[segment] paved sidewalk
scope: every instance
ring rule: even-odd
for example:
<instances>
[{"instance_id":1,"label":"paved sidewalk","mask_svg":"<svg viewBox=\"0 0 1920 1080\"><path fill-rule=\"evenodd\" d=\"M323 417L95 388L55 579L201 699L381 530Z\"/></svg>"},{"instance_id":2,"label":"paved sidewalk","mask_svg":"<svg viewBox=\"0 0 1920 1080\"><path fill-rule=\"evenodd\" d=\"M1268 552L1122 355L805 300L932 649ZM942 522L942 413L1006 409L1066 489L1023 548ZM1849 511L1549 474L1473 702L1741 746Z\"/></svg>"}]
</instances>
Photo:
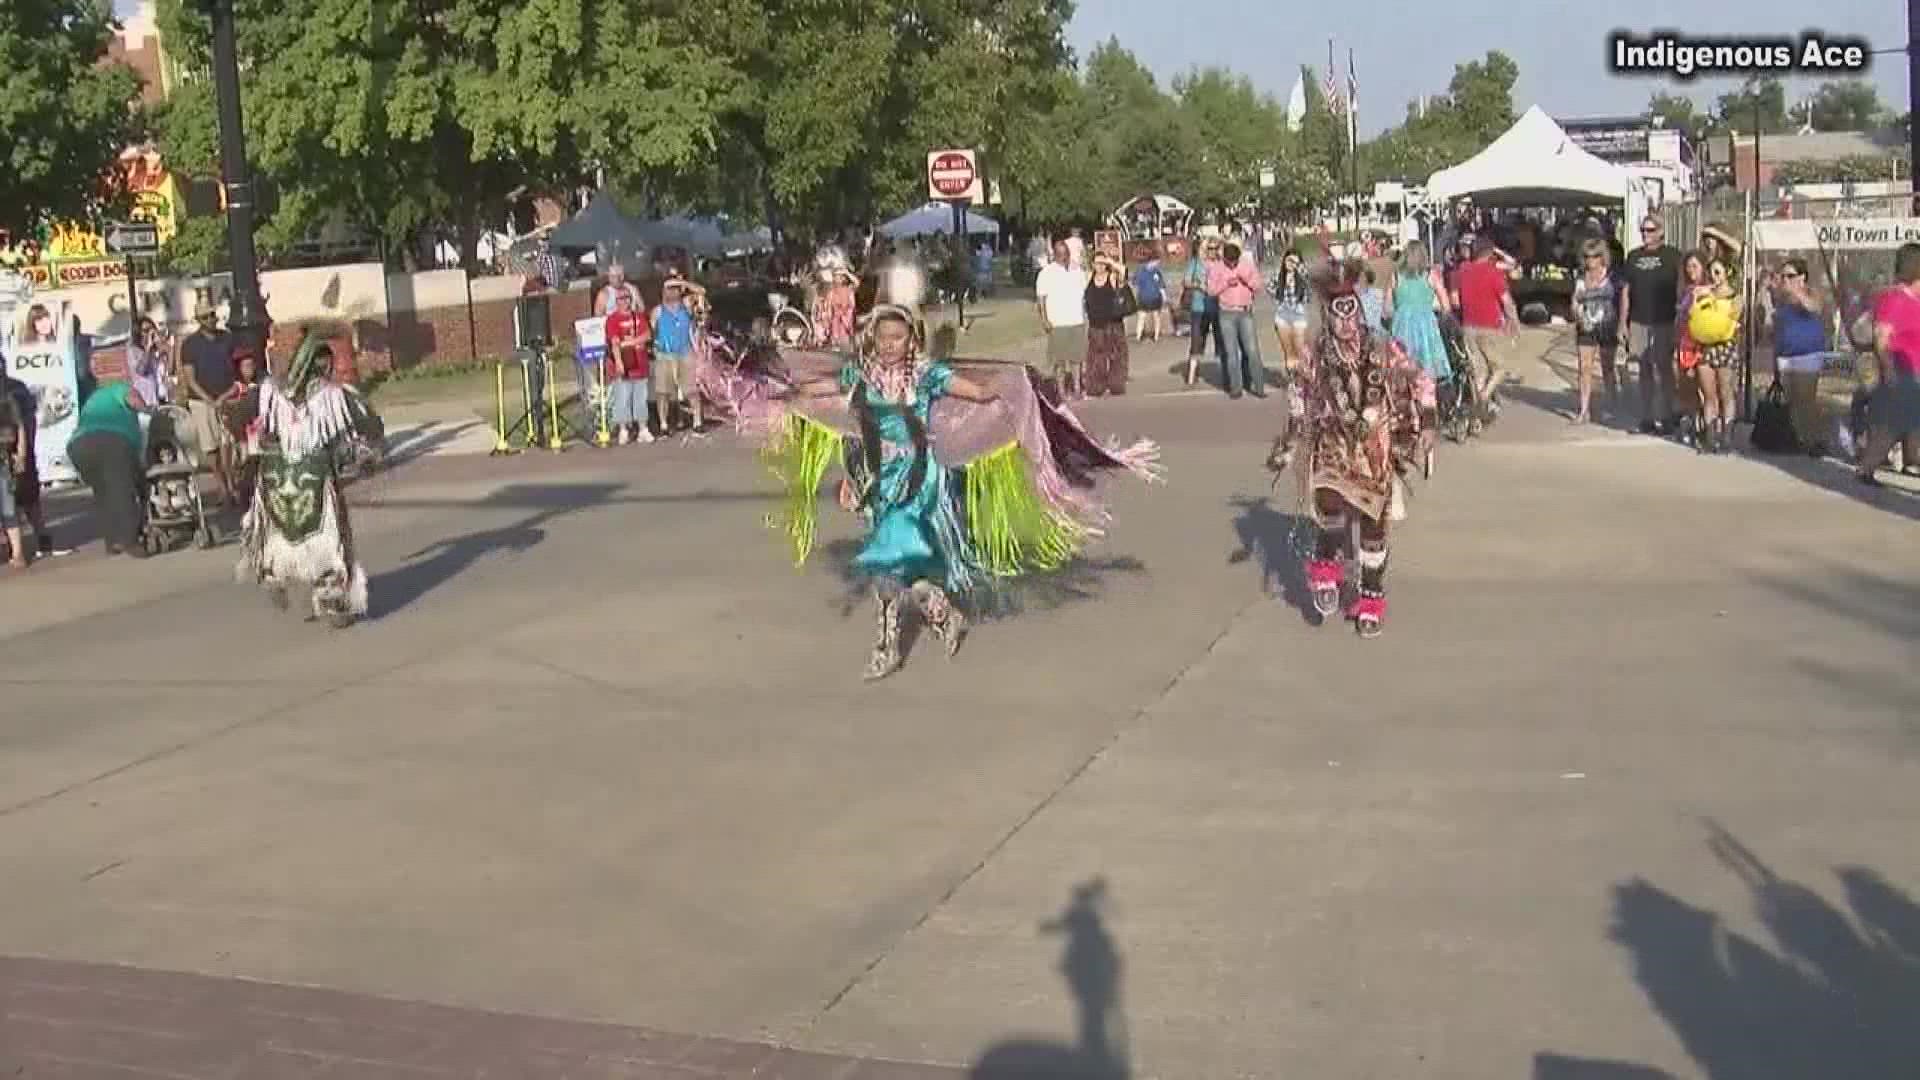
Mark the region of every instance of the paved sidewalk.
<instances>
[{"instance_id":1,"label":"paved sidewalk","mask_svg":"<svg viewBox=\"0 0 1920 1080\"><path fill-rule=\"evenodd\" d=\"M765 1076L817 1066L827 1075L1093 1076L1105 1080L1265 1077L1877 1077L1913 1075L1920 762L1920 552L1908 541L1920 500L1902 491L1866 492L1790 461L1700 457L1670 443L1566 424L1549 371L1483 441L1448 448L1395 531L1389 630L1374 643L1301 616L1297 522L1260 467L1282 403L1150 393L1178 356L1141 352L1136 395L1085 406L1095 431L1163 441L1171 483L1116 486L1112 534L1077 564L1008 592L953 660L919 647L896 679L861 685L871 613L844 569L855 524L823 515L818 560L797 572L764 524L774 487L747 449L729 440L507 459L431 454L360 490L354 526L373 580L373 619L340 634L300 623L231 581L232 552L182 552L142 564L80 556L0 583L0 958L0 1026L0 1077Z\"/></svg>"}]
</instances>

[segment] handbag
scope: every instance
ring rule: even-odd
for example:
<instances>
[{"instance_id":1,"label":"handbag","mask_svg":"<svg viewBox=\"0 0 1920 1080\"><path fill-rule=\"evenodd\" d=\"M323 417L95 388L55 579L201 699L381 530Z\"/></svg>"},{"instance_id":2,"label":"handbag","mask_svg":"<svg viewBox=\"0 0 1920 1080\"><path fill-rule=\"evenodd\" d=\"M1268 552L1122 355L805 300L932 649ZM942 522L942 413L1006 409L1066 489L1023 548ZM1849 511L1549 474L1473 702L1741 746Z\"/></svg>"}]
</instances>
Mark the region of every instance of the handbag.
<instances>
[{"instance_id":1,"label":"handbag","mask_svg":"<svg viewBox=\"0 0 1920 1080\"><path fill-rule=\"evenodd\" d=\"M1762 452L1783 454L1797 452L1801 446L1794 430L1785 389L1779 379L1775 378L1756 407L1754 424L1750 439L1751 445Z\"/></svg>"},{"instance_id":2,"label":"handbag","mask_svg":"<svg viewBox=\"0 0 1920 1080\"><path fill-rule=\"evenodd\" d=\"M1118 300L1118 313L1123 319L1134 315L1139 309L1137 298L1131 286L1122 286Z\"/></svg>"}]
</instances>

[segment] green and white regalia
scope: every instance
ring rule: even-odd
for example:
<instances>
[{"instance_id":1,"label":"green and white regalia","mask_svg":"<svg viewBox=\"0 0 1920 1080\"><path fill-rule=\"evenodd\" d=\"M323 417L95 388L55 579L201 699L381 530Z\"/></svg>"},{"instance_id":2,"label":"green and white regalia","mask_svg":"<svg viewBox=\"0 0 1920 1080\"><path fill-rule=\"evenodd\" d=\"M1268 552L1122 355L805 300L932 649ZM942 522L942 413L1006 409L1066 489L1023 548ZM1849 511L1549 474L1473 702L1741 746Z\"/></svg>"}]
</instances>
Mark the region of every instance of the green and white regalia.
<instances>
[{"instance_id":1,"label":"green and white regalia","mask_svg":"<svg viewBox=\"0 0 1920 1080\"><path fill-rule=\"evenodd\" d=\"M331 350L315 336L301 344L284 377L267 377L260 390L261 451L258 480L243 523L237 579L267 588L276 606L286 607L290 587L301 583L311 588L312 618L328 620L334 627L345 627L367 611L367 576L357 559L347 505L342 495L336 467L336 446L369 422L364 408L330 377Z\"/></svg>"}]
</instances>

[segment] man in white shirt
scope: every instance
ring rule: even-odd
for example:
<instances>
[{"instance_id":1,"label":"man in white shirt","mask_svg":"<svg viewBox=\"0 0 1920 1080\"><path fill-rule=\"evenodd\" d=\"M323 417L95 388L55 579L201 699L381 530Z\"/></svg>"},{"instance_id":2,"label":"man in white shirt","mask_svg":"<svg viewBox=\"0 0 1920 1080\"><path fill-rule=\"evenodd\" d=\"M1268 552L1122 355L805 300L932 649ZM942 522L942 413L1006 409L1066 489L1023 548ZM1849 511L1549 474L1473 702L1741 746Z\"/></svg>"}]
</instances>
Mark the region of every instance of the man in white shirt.
<instances>
[{"instance_id":1,"label":"man in white shirt","mask_svg":"<svg viewBox=\"0 0 1920 1080\"><path fill-rule=\"evenodd\" d=\"M1072 266L1069 241L1062 240L1053 245L1053 261L1040 271L1035 288L1041 322L1048 338L1047 349L1051 371L1060 382L1062 394L1080 396L1081 374L1087 350L1087 329L1085 311L1086 275Z\"/></svg>"},{"instance_id":2,"label":"man in white shirt","mask_svg":"<svg viewBox=\"0 0 1920 1080\"><path fill-rule=\"evenodd\" d=\"M606 316L615 310L615 302L618 294L625 293L631 297L636 312L644 312L645 307L643 299L637 287L627 281L626 273L623 265L616 261L606 269L606 282L596 298L594 312L595 316Z\"/></svg>"}]
</instances>

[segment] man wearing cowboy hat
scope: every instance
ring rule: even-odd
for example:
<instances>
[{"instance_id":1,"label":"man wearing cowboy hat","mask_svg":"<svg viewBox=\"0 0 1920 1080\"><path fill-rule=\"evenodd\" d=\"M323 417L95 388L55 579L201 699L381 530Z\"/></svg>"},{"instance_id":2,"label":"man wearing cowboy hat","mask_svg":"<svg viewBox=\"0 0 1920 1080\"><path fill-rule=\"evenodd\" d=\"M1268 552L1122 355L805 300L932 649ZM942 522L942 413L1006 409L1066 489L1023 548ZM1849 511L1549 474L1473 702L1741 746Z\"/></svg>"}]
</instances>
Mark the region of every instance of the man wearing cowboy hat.
<instances>
[{"instance_id":1,"label":"man wearing cowboy hat","mask_svg":"<svg viewBox=\"0 0 1920 1080\"><path fill-rule=\"evenodd\" d=\"M203 294L196 302L193 314L196 328L180 342L175 369L186 382L188 407L193 437L210 462L225 499L230 505L237 500L231 480L230 446L225 427L219 422L216 404L235 382L232 335L218 326L218 314L210 298Z\"/></svg>"}]
</instances>

